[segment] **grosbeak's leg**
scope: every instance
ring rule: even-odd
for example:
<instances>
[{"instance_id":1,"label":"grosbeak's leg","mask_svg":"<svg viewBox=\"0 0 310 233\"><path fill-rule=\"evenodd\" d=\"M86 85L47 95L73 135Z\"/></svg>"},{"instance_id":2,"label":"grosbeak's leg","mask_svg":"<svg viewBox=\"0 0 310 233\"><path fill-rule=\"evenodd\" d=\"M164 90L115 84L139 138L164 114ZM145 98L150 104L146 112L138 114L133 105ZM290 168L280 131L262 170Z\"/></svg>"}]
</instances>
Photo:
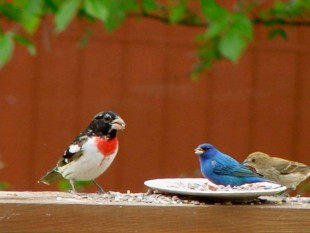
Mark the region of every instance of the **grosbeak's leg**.
<instances>
[{"instance_id":1,"label":"grosbeak's leg","mask_svg":"<svg viewBox=\"0 0 310 233\"><path fill-rule=\"evenodd\" d=\"M94 184L98 187L99 191L98 189L98 193L102 194L105 193L105 192L95 179L92 180Z\"/></svg>"},{"instance_id":2,"label":"grosbeak's leg","mask_svg":"<svg viewBox=\"0 0 310 233\"><path fill-rule=\"evenodd\" d=\"M75 181L72 179L69 180L69 181L72 188L71 192L74 193L76 193L76 190L74 184Z\"/></svg>"}]
</instances>

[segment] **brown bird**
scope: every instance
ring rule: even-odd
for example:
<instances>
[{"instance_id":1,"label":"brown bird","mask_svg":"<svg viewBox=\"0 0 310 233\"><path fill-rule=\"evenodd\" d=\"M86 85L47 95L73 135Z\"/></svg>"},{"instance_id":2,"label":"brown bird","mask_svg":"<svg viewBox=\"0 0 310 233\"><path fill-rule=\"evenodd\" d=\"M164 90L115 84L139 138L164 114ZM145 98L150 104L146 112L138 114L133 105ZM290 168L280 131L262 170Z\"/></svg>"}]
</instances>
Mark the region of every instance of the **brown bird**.
<instances>
[{"instance_id":1,"label":"brown bird","mask_svg":"<svg viewBox=\"0 0 310 233\"><path fill-rule=\"evenodd\" d=\"M262 152L252 152L246 159L243 164L256 170L256 172L268 179L285 186L289 189L294 189L303 181L307 179L310 175L310 166L300 163L283 159L276 157L272 157Z\"/></svg>"}]
</instances>

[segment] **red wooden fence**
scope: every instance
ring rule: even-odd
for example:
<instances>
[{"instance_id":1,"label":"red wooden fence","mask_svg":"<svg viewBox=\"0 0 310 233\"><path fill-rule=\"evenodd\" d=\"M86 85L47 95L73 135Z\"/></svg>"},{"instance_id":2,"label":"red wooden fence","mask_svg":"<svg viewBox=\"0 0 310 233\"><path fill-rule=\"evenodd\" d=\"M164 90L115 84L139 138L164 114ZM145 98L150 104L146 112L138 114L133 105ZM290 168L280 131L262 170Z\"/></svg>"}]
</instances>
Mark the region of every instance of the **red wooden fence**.
<instances>
[{"instance_id":1,"label":"red wooden fence","mask_svg":"<svg viewBox=\"0 0 310 233\"><path fill-rule=\"evenodd\" d=\"M110 168L99 180L106 189L122 191L129 189L133 191L143 191L143 180L165 177L193 176L198 167L198 160L192 151L201 142L209 142L241 161L251 152L258 150L274 155L310 164L310 108L310 32L309 28L289 29L289 40L267 40L267 30L260 25L255 28L256 39L239 62L235 65L225 61L218 62L212 70L197 82L190 81L189 74L195 60L195 44L193 38L201 29L164 25L158 22L149 20L139 21L131 18L121 29L110 35L104 32L103 27L99 24L94 27L94 33L88 46L82 49L78 49L78 40L82 34L81 25L75 24L66 32L55 38L46 34L44 29L37 35L38 56L32 57L22 48L17 48L13 59L4 69L0 70L0 147L1 159L6 163L6 167L0 171L0 180L9 182L14 190L56 190L55 186L49 187L35 182L48 170L52 168L70 142L89 122L93 115L102 110L112 109L120 114L127 124L127 129L119 134L120 150L117 158Z\"/></svg>"}]
</instances>

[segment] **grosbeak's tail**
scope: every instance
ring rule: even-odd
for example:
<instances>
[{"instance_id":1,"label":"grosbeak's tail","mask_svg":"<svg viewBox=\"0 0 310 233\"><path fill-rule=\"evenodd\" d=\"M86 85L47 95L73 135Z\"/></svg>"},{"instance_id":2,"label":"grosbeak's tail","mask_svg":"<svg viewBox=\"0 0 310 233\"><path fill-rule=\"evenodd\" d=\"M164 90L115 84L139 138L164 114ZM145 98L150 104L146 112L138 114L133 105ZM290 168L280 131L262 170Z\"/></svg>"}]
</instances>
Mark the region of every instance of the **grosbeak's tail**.
<instances>
[{"instance_id":1,"label":"grosbeak's tail","mask_svg":"<svg viewBox=\"0 0 310 233\"><path fill-rule=\"evenodd\" d=\"M62 175L61 174L57 172L54 169L50 171L37 182L39 183L43 183L49 185L61 179L62 179Z\"/></svg>"}]
</instances>

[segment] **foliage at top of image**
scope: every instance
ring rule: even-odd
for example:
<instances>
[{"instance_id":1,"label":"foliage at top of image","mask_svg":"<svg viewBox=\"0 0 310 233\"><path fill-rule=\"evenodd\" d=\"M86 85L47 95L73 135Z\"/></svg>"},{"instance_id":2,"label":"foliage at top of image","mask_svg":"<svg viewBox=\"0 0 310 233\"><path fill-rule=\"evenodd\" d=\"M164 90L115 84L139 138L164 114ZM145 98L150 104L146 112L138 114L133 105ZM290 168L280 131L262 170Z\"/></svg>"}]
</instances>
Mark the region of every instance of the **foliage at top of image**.
<instances>
[{"instance_id":1,"label":"foliage at top of image","mask_svg":"<svg viewBox=\"0 0 310 233\"><path fill-rule=\"evenodd\" d=\"M15 43L23 44L31 55L36 55L36 48L31 39L38 30L41 23L45 21L47 17L53 17L53 31L57 34L65 31L73 20L77 18L91 22L101 21L108 32L112 32L121 25L128 17L151 18L168 24L183 25L202 28L202 33L196 36L198 62L192 72L194 77L212 66L214 61L220 59L228 59L233 62L237 61L253 38L253 25L262 24L270 28L269 38L279 36L286 38L287 36L283 26L287 25L294 26L309 26L310 0L265 1L259 0L244 0L234 1L229 10L219 3L224 1L208 0L193 1L183 0L168 0L164 1L148 0L10 0L0 0L0 69L12 58ZM85 43L90 33L86 30L86 34L84 38Z\"/></svg>"}]
</instances>

